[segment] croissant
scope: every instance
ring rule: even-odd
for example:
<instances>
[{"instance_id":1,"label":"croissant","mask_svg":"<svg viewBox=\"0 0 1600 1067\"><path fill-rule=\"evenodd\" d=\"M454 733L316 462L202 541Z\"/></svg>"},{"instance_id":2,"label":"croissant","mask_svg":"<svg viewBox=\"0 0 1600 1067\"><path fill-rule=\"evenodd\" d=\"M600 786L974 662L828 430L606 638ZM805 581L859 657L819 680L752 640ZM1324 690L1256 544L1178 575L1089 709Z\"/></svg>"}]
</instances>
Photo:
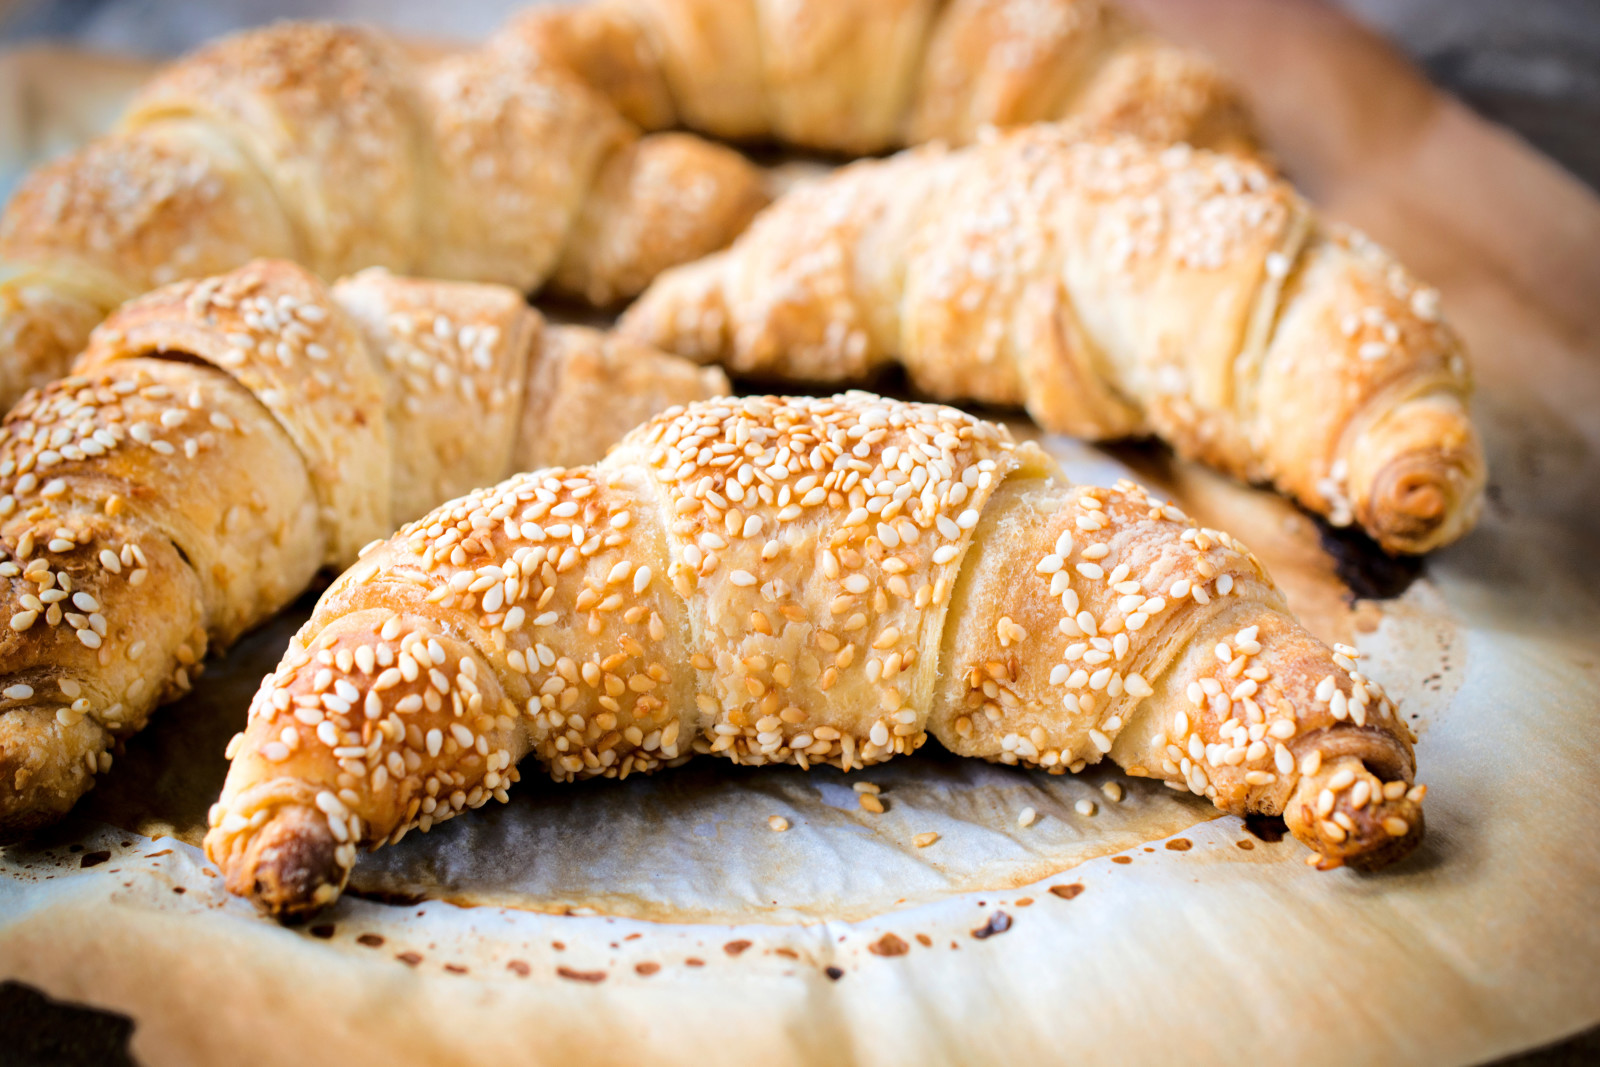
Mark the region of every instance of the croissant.
<instances>
[{"instance_id":1,"label":"croissant","mask_svg":"<svg viewBox=\"0 0 1600 1067\"><path fill-rule=\"evenodd\" d=\"M1061 127L1039 126L958 151L929 146L885 161L859 163L781 198L726 251L664 273L624 315L622 332L672 352L721 362L735 372L801 382L860 382L891 362L903 365L914 387L930 397L1023 406L1046 429L1098 439L1150 434L1238 478L1271 485L1336 525L1358 524L1391 553L1422 553L1463 535L1478 515L1485 478L1483 451L1467 413L1468 368L1460 343L1438 316L1438 295L1359 234L1321 222L1291 187L1250 161L1177 146L1164 149L1128 139L1084 139Z\"/></svg>"},{"instance_id":2,"label":"croissant","mask_svg":"<svg viewBox=\"0 0 1600 1067\"><path fill-rule=\"evenodd\" d=\"M155 706L185 693L208 650L224 646L298 597L323 565L344 566L370 541L464 490L527 466L593 460L637 421L670 405L727 391L724 376L581 327L546 327L515 291L497 286L416 281L369 270L328 288L302 269L282 262L257 262L223 276L169 286L119 309L97 330L71 376L30 394L0 426L0 602L0 780L0 839L14 839L62 815L112 763L109 745L143 727Z\"/></svg>"},{"instance_id":3,"label":"croissant","mask_svg":"<svg viewBox=\"0 0 1600 1067\"><path fill-rule=\"evenodd\" d=\"M253 700L246 729L228 745L232 764L205 843L230 888L278 916L305 914L338 897L360 846L376 847L506 795L530 753L559 781L647 772L711 752L741 763L860 768L916 750L930 734L955 753L1064 773L1109 757L1129 773L1208 797L1226 813L1280 813L1325 866L1373 867L1401 857L1421 840L1423 821L1408 729L1379 685L1359 672L1353 649L1325 647L1298 624L1255 557L1228 534L1202 528L1128 481L1109 489L1070 485L1039 448L958 410L854 393L829 399L749 398L705 401L656 416L595 466L528 472L445 505L372 548L329 589Z\"/></svg>"},{"instance_id":4,"label":"croissant","mask_svg":"<svg viewBox=\"0 0 1600 1067\"><path fill-rule=\"evenodd\" d=\"M606 95L621 112L644 128L658 129L675 123L725 140L768 141L847 155L877 154L901 145L937 140L964 144L984 128L1070 118L1096 130L1123 132L1166 143L1181 141L1247 151L1256 148L1252 125L1234 88L1205 57L1155 38L1110 0L801 0L780 4L756 0L600 0L573 8L534 7L514 21L499 39L530 62L559 62Z\"/></svg>"},{"instance_id":5,"label":"croissant","mask_svg":"<svg viewBox=\"0 0 1600 1067\"><path fill-rule=\"evenodd\" d=\"M758 171L732 151L666 128L680 124L724 137L772 139L835 151L880 152L906 140L969 139L981 125L1069 115L1092 128L1245 148L1254 143L1237 97L1205 60L1149 38L1102 0L910 0L805 0L779 5L741 0L599 0L579 7L534 9L479 49L421 57L376 32L319 23L285 23L222 40L176 63L139 95L116 132L33 174L13 197L0 228L0 406L8 407L25 388L63 374L94 323L120 302L171 281L226 271L258 256L291 258L330 278L374 264L430 276L502 283L530 291L545 282L599 304L633 296L663 268L725 246L766 200Z\"/></svg>"},{"instance_id":6,"label":"croissant","mask_svg":"<svg viewBox=\"0 0 1600 1067\"><path fill-rule=\"evenodd\" d=\"M643 137L603 96L555 64L523 65L503 49L487 48L419 61L378 31L320 23L284 23L221 40L172 65L137 96L117 131L34 173L13 196L0 227L0 259L12 268L0 298L0 338L8 349L0 370L0 401L8 405L24 387L60 375L92 324L118 303L164 283L226 271L258 256L294 259L329 279L370 265L534 289L556 273L571 287L602 301L632 294L661 267L706 253L728 242L766 199L759 171L731 150L673 131Z\"/></svg>"}]
</instances>

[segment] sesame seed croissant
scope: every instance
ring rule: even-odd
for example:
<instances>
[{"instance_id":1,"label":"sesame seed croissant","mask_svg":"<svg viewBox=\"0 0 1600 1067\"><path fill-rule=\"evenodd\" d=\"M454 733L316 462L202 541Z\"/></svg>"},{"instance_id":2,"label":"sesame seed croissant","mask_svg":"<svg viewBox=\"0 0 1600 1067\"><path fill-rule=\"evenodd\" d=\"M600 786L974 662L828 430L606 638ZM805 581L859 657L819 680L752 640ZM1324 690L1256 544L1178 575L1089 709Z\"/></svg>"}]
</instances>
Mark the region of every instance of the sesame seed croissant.
<instances>
[{"instance_id":1,"label":"sesame seed croissant","mask_svg":"<svg viewBox=\"0 0 1600 1067\"><path fill-rule=\"evenodd\" d=\"M582 328L547 327L514 290L486 285L418 281L369 270L328 288L299 266L262 260L226 275L170 286L124 306L96 330L73 375L27 395L0 428L0 840L13 839L62 815L111 763L110 745L144 726L154 707L185 692L208 649L219 649L299 596L322 566L346 566L362 546L453 495L526 466L593 460L637 421L670 405L727 391L723 375Z\"/></svg>"},{"instance_id":2,"label":"sesame seed croissant","mask_svg":"<svg viewBox=\"0 0 1600 1067\"><path fill-rule=\"evenodd\" d=\"M1424 832L1409 731L1380 687L1358 670L1353 649L1328 649L1298 624L1254 556L1227 534L1204 529L1127 481L1109 489L1071 485L1041 450L958 410L855 393L830 399L750 398L704 401L656 416L594 466L534 471L450 502L367 551L328 591L254 699L205 843L231 889L281 917L309 913L339 896L361 846L377 847L491 801L504 799L530 754L558 780L643 773L712 752L741 763L861 768L919 748L931 734L955 753L1064 773L1108 757L1129 772L1207 797L1226 813L1281 813L1322 866L1377 866L1405 855Z\"/></svg>"},{"instance_id":3,"label":"sesame seed croissant","mask_svg":"<svg viewBox=\"0 0 1600 1067\"><path fill-rule=\"evenodd\" d=\"M725 246L766 199L760 172L737 154L674 128L854 153L934 139L967 140L982 126L1070 116L1092 128L1221 146L1250 147L1252 138L1238 98L1207 61L1150 37L1101 0L595 0L570 7L539 6L472 50L406 48L378 31L320 23L282 23L226 38L174 63L137 97L115 132L35 172L14 195L0 224L0 410L27 388L63 374L94 323L119 303L164 283L230 270L255 256L293 258L328 279L372 265L429 276L502 283L530 290L546 283L599 304L633 296L660 270Z\"/></svg>"},{"instance_id":4,"label":"sesame seed croissant","mask_svg":"<svg viewBox=\"0 0 1600 1067\"><path fill-rule=\"evenodd\" d=\"M1291 187L1251 161L1178 146L1165 149L1125 138L1085 138L1066 128L1044 124L955 151L929 146L886 160L859 163L775 201L728 250L664 273L625 314L621 329L642 341L761 378L817 383L864 382L888 364L902 364L916 390L936 398L1024 406L1044 428L1095 439L1151 435L1238 478L1270 485L1337 525L1358 524L1391 553L1422 553L1462 536L1478 515L1486 475L1481 444L1467 413L1468 369L1459 341L1438 316L1438 292L1415 281L1391 256L1353 232L1322 222Z\"/></svg>"}]
</instances>

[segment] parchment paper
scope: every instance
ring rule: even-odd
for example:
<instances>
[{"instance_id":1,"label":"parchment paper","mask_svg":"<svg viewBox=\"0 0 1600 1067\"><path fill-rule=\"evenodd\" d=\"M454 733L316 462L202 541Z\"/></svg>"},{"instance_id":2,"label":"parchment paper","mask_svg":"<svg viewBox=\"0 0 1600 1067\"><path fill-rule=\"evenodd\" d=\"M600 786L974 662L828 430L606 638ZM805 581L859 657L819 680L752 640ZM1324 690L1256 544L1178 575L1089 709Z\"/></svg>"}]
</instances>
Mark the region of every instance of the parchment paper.
<instances>
[{"instance_id":1,"label":"parchment paper","mask_svg":"<svg viewBox=\"0 0 1600 1067\"><path fill-rule=\"evenodd\" d=\"M1305 619L1326 638L1354 640L1418 726L1420 778L1430 785L1428 842L1412 860L1381 876L1310 872L1295 842L1270 843L1196 802L1130 780L1121 804L1098 791L1109 775L1056 778L924 753L866 773L884 788L885 815L863 813L844 775L700 763L651 779L556 788L527 779L507 804L361 860L354 893L308 928L280 929L225 895L192 842L225 770L220 749L298 616L255 634L208 672L195 698L162 713L70 823L34 847L0 853L0 974L133 1016L135 1055L150 1063L580 1062L951 1063L1111 1060L1141 1062L1466 1063L1543 1043L1600 1021L1600 784L1591 731L1600 703L1596 484L1600 482L1600 203L1545 161L1438 95L1384 47L1321 7L1292 0L1139 0L1150 20L1212 48L1250 89L1285 166L1334 215L1365 227L1438 285L1474 356L1494 484L1482 528L1434 558L1396 599L1358 600L1346 590L1393 592L1415 575L1321 543L1316 526L1287 505L1141 447L1108 453L1051 440L1073 476L1102 481L1129 467L1208 521L1234 529L1264 557ZM1024 805L1043 815L1031 828L1016 825ZM931 829L941 840L918 850L910 838ZM1072 810L1086 796L1100 805L1092 819Z\"/></svg>"}]
</instances>

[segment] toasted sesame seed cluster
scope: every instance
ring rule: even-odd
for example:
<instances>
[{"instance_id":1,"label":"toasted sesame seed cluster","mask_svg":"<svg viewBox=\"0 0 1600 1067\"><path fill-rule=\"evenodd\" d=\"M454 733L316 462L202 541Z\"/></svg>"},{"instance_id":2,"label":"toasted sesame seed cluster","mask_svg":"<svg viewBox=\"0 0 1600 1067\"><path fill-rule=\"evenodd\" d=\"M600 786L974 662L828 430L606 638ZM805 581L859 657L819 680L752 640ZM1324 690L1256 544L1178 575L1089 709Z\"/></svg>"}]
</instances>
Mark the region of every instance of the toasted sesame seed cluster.
<instances>
[{"instance_id":1,"label":"toasted sesame seed cluster","mask_svg":"<svg viewBox=\"0 0 1600 1067\"><path fill-rule=\"evenodd\" d=\"M937 145L850 167L780 198L728 251L665 273L623 317L623 331L659 347L763 377L810 383L858 382L889 363L902 363L917 389L934 398L1023 406L1046 429L1097 439L1149 434L1242 480L1268 483L1338 525L1358 524L1392 552L1423 552L1461 536L1476 519L1484 478L1482 450L1465 408L1470 381L1459 341L1439 317L1438 295L1360 235L1321 222L1294 189L1255 161L1180 145L1166 148L1127 138L1089 138L1069 126L1035 126L954 151Z\"/></svg>"},{"instance_id":2,"label":"toasted sesame seed cluster","mask_svg":"<svg viewBox=\"0 0 1600 1067\"><path fill-rule=\"evenodd\" d=\"M169 287L127 305L97 330L74 375L28 395L0 426L0 731L0 835L17 836L63 813L110 765L113 742L143 727L154 707L187 691L205 655L283 608L326 565L344 565L393 524L543 454L595 458L631 425L668 405L727 391L722 375L579 328L546 328L513 290L460 283L423 283L369 271L327 289L304 269L262 261L225 275ZM620 377L641 387L619 398L596 384ZM551 405L560 405L562 420L543 424Z\"/></svg>"},{"instance_id":3,"label":"toasted sesame seed cluster","mask_svg":"<svg viewBox=\"0 0 1600 1067\"><path fill-rule=\"evenodd\" d=\"M1408 732L1380 687L1357 670L1352 649L1327 649L1296 623L1256 559L1228 534L1203 528L1129 482L1105 489L1069 485L1039 449L956 409L852 393L827 399L755 397L706 401L664 413L632 433L596 467L539 470L453 501L373 547L332 587L254 702L206 843L232 888L277 914L314 911L339 895L361 845L376 846L499 798L530 753L558 780L649 772L706 753L744 763L828 764L852 771L918 749L930 734L957 753L1066 773L1108 757L1129 771L1208 798L1228 813L1284 813L1326 865L1391 858L1414 845L1422 830Z\"/></svg>"},{"instance_id":4,"label":"toasted sesame seed cluster","mask_svg":"<svg viewBox=\"0 0 1600 1067\"><path fill-rule=\"evenodd\" d=\"M171 350L210 364L242 386L269 412L303 458L317 501L319 524L326 529L323 564L344 565L359 548L390 526L389 489L392 479L389 420L384 417L386 380L348 317L339 311L325 287L307 272L277 264L259 263L225 274L161 289L123 305L113 320L96 330L75 369L87 373L110 369L123 360ZM172 415L162 428L182 427ZM173 444L150 445L158 451Z\"/></svg>"}]
</instances>

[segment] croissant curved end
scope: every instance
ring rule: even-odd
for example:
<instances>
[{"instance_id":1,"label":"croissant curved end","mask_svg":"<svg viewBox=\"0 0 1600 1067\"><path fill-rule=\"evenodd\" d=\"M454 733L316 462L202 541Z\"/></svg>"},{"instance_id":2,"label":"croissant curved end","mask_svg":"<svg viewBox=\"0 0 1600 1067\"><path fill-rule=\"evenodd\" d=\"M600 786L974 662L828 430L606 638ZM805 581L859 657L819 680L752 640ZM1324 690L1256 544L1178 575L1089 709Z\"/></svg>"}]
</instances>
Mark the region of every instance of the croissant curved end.
<instances>
[{"instance_id":1,"label":"croissant curved end","mask_svg":"<svg viewBox=\"0 0 1600 1067\"><path fill-rule=\"evenodd\" d=\"M1346 865L1361 871L1379 870L1404 858L1419 846L1426 830L1421 804L1427 788L1402 779L1385 783L1357 757L1347 756L1325 762L1316 774L1303 775L1283 815L1292 834L1317 854L1311 862L1324 871Z\"/></svg>"},{"instance_id":2,"label":"croissant curved end","mask_svg":"<svg viewBox=\"0 0 1600 1067\"><path fill-rule=\"evenodd\" d=\"M302 805L286 805L275 808L266 822L232 847L237 851L224 859L216 855L228 847L224 830L215 828L207 835L206 850L224 869L228 891L249 899L265 914L286 922L306 919L338 897L349 872L337 860L338 843L329 829L327 818L318 810Z\"/></svg>"},{"instance_id":3,"label":"croissant curved end","mask_svg":"<svg viewBox=\"0 0 1600 1067\"><path fill-rule=\"evenodd\" d=\"M1442 402L1440 398L1426 398L1400 406L1357 446L1351 465L1355 517L1390 554L1422 554L1456 540L1472 528L1481 511L1486 475L1482 445L1464 409L1457 403Z\"/></svg>"},{"instance_id":4,"label":"croissant curved end","mask_svg":"<svg viewBox=\"0 0 1600 1067\"><path fill-rule=\"evenodd\" d=\"M1483 483L1481 463L1473 464L1474 457L1435 450L1396 459L1380 471L1375 480L1371 496L1369 528L1384 549L1393 553L1422 554L1456 540L1474 525L1481 507Z\"/></svg>"},{"instance_id":5,"label":"croissant curved end","mask_svg":"<svg viewBox=\"0 0 1600 1067\"><path fill-rule=\"evenodd\" d=\"M58 719L58 706L54 704L21 704L0 712L0 845L12 844L59 820L94 784L95 771L90 771L88 760L95 760L96 771L109 764L104 730L93 720L85 717L68 726Z\"/></svg>"}]
</instances>

